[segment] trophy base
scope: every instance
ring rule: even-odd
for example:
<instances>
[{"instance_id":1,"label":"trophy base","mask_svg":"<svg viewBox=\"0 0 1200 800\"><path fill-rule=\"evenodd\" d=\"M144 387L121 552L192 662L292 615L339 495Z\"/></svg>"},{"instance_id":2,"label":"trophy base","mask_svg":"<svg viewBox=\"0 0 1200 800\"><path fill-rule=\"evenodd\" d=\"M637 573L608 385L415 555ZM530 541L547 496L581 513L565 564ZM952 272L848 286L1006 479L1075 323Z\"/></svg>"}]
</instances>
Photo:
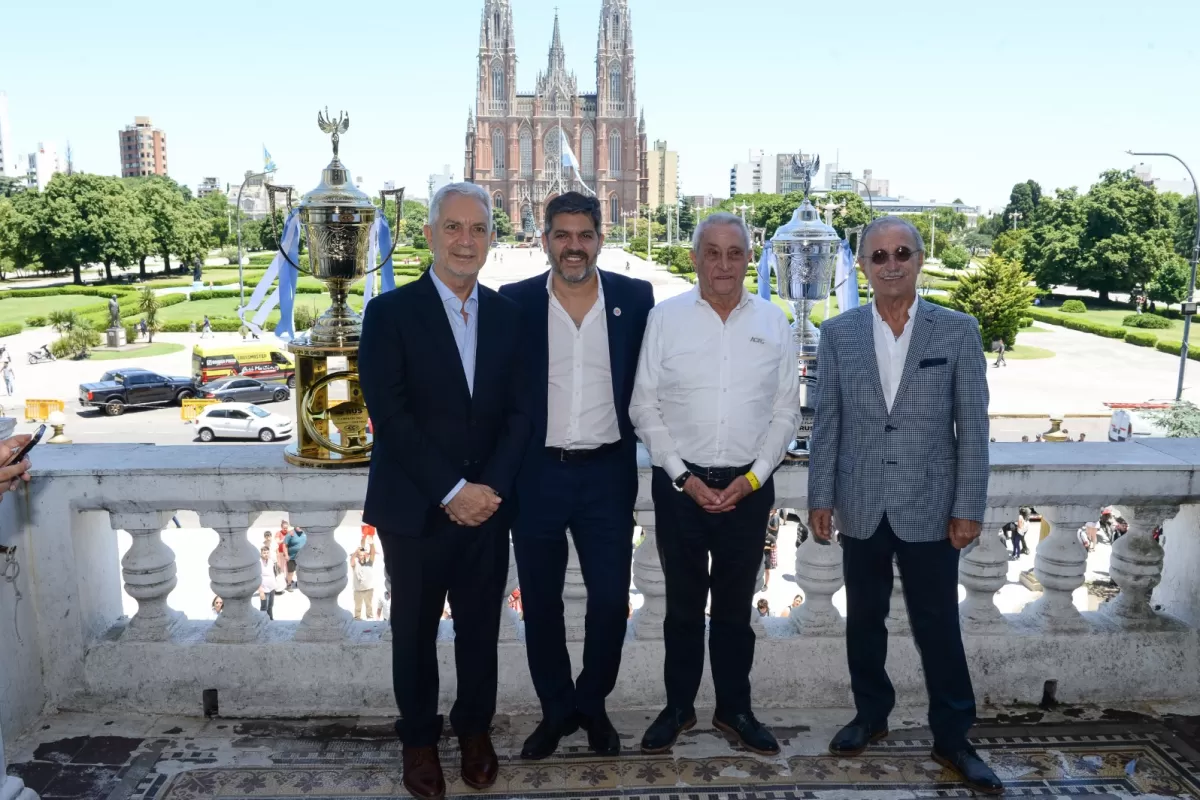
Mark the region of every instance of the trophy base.
<instances>
[{"instance_id":1,"label":"trophy base","mask_svg":"<svg viewBox=\"0 0 1200 800\"><path fill-rule=\"evenodd\" d=\"M323 469L343 469L368 467L371 461L370 452L363 454L342 455L337 453L328 452L317 456L301 454L299 442L293 442L286 447L285 454L285 460L290 464L301 467Z\"/></svg>"},{"instance_id":2,"label":"trophy base","mask_svg":"<svg viewBox=\"0 0 1200 800\"><path fill-rule=\"evenodd\" d=\"M790 463L808 463L810 455L807 441L801 442L794 439L789 446L785 460Z\"/></svg>"}]
</instances>

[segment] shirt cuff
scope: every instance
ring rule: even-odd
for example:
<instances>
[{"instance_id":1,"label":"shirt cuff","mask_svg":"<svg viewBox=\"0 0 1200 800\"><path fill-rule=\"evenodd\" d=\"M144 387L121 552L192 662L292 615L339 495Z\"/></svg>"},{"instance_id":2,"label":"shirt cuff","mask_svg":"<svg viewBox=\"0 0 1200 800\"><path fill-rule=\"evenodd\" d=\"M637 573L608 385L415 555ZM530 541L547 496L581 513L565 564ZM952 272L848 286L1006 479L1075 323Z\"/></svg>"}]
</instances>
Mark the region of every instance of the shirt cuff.
<instances>
[{"instance_id":1,"label":"shirt cuff","mask_svg":"<svg viewBox=\"0 0 1200 800\"><path fill-rule=\"evenodd\" d=\"M759 480L760 484L765 484L772 474L772 468L763 458L758 458L752 463L751 470Z\"/></svg>"},{"instance_id":2,"label":"shirt cuff","mask_svg":"<svg viewBox=\"0 0 1200 800\"><path fill-rule=\"evenodd\" d=\"M442 501L443 506L448 505L466 484L465 479L460 479L456 485L449 491Z\"/></svg>"},{"instance_id":3,"label":"shirt cuff","mask_svg":"<svg viewBox=\"0 0 1200 800\"><path fill-rule=\"evenodd\" d=\"M674 453L672 453L665 458L663 468L671 480L674 481L681 475L688 470L681 457Z\"/></svg>"}]
</instances>

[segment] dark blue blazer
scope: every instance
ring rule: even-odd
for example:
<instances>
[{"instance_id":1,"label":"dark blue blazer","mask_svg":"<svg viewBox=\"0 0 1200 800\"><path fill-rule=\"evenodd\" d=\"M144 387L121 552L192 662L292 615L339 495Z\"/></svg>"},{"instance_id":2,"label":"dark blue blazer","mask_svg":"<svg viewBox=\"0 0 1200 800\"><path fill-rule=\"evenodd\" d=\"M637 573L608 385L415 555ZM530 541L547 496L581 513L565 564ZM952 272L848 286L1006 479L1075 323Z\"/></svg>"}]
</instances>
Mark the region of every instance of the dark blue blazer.
<instances>
[{"instance_id":1,"label":"dark blue blazer","mask_svg":"<svg viewBox=\"0 0 1200 800\"><path fill-rule=\"evenodd\" d=\"M655 302L650 282L598 269L604 296L614 402L629 476L627 489L632 492L630 501L636 496L636 434L628 413L641 346L648 315ZM544 451L547 425L548 360L549 356L548 331L549 298L546 273L501 287L499 294L514 301L520 307L522 346L525 356L526 390L531 426L530 438L517 486L518 502L524 497L536 497L541 471L546 463Z\"/></svg>"},{"instance_id":2,"label":"dark blue blazer","mask_svg":"<svg viewBox=\"0 0 1200 800\"><path fill-rule=\"evenodd\" d=\"M363 520L388 535L421 536L441 521L441 501L460 479L489 485L507 500L486 525L507 529L515 508L511 496L531 426L525 405L519 310L514 303L480 284L476 360L473 394L468 386L446 310L429 274L373 299L367 307L359 352L360 384L373 426L374 444Z\"/></svg>"}]
</instances>

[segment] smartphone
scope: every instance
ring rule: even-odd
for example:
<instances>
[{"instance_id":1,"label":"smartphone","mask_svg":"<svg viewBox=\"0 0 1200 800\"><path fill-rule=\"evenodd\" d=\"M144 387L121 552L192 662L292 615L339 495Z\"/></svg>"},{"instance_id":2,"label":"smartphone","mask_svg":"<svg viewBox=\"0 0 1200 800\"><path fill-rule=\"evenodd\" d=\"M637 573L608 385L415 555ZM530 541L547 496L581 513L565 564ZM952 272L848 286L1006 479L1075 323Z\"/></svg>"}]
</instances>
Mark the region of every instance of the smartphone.
<instances>
[{"instance_id":1,"label":"smartphone","mask_svg":"<svg viewBox=\"0 0 1200 800\"><path fill-rule=\"evenodd\" d=\"M11 458L4 466L9 466L15 464L20 463L39 442L44 435L46 429L46 425L42 424L33 435L29 442Z\"/></svg>"}]
</instances>

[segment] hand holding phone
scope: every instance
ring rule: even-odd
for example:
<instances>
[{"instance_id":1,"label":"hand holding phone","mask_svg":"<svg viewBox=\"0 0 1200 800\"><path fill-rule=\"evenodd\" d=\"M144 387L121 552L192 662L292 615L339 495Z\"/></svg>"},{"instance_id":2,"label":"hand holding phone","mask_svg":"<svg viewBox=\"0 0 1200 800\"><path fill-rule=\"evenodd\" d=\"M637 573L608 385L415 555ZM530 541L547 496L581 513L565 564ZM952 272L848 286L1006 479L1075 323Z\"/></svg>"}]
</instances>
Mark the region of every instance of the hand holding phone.
<instances>
[{"instance_id":1,"label":"hand holding phone","mask_svg":"<svg viewBox=\"0 0 1200 800\"><path fill-rule=\"evenodd\" d=\"M24 435L13 437L0 444L0 452L9 457L3 459L4 466L0 468L0 498L4 492L16 489L19 479L29 480L28 465L25 461L29 453L38 443L44 435L47 426L41 425L33 436Z\"/></svg>"}]
</instances>

